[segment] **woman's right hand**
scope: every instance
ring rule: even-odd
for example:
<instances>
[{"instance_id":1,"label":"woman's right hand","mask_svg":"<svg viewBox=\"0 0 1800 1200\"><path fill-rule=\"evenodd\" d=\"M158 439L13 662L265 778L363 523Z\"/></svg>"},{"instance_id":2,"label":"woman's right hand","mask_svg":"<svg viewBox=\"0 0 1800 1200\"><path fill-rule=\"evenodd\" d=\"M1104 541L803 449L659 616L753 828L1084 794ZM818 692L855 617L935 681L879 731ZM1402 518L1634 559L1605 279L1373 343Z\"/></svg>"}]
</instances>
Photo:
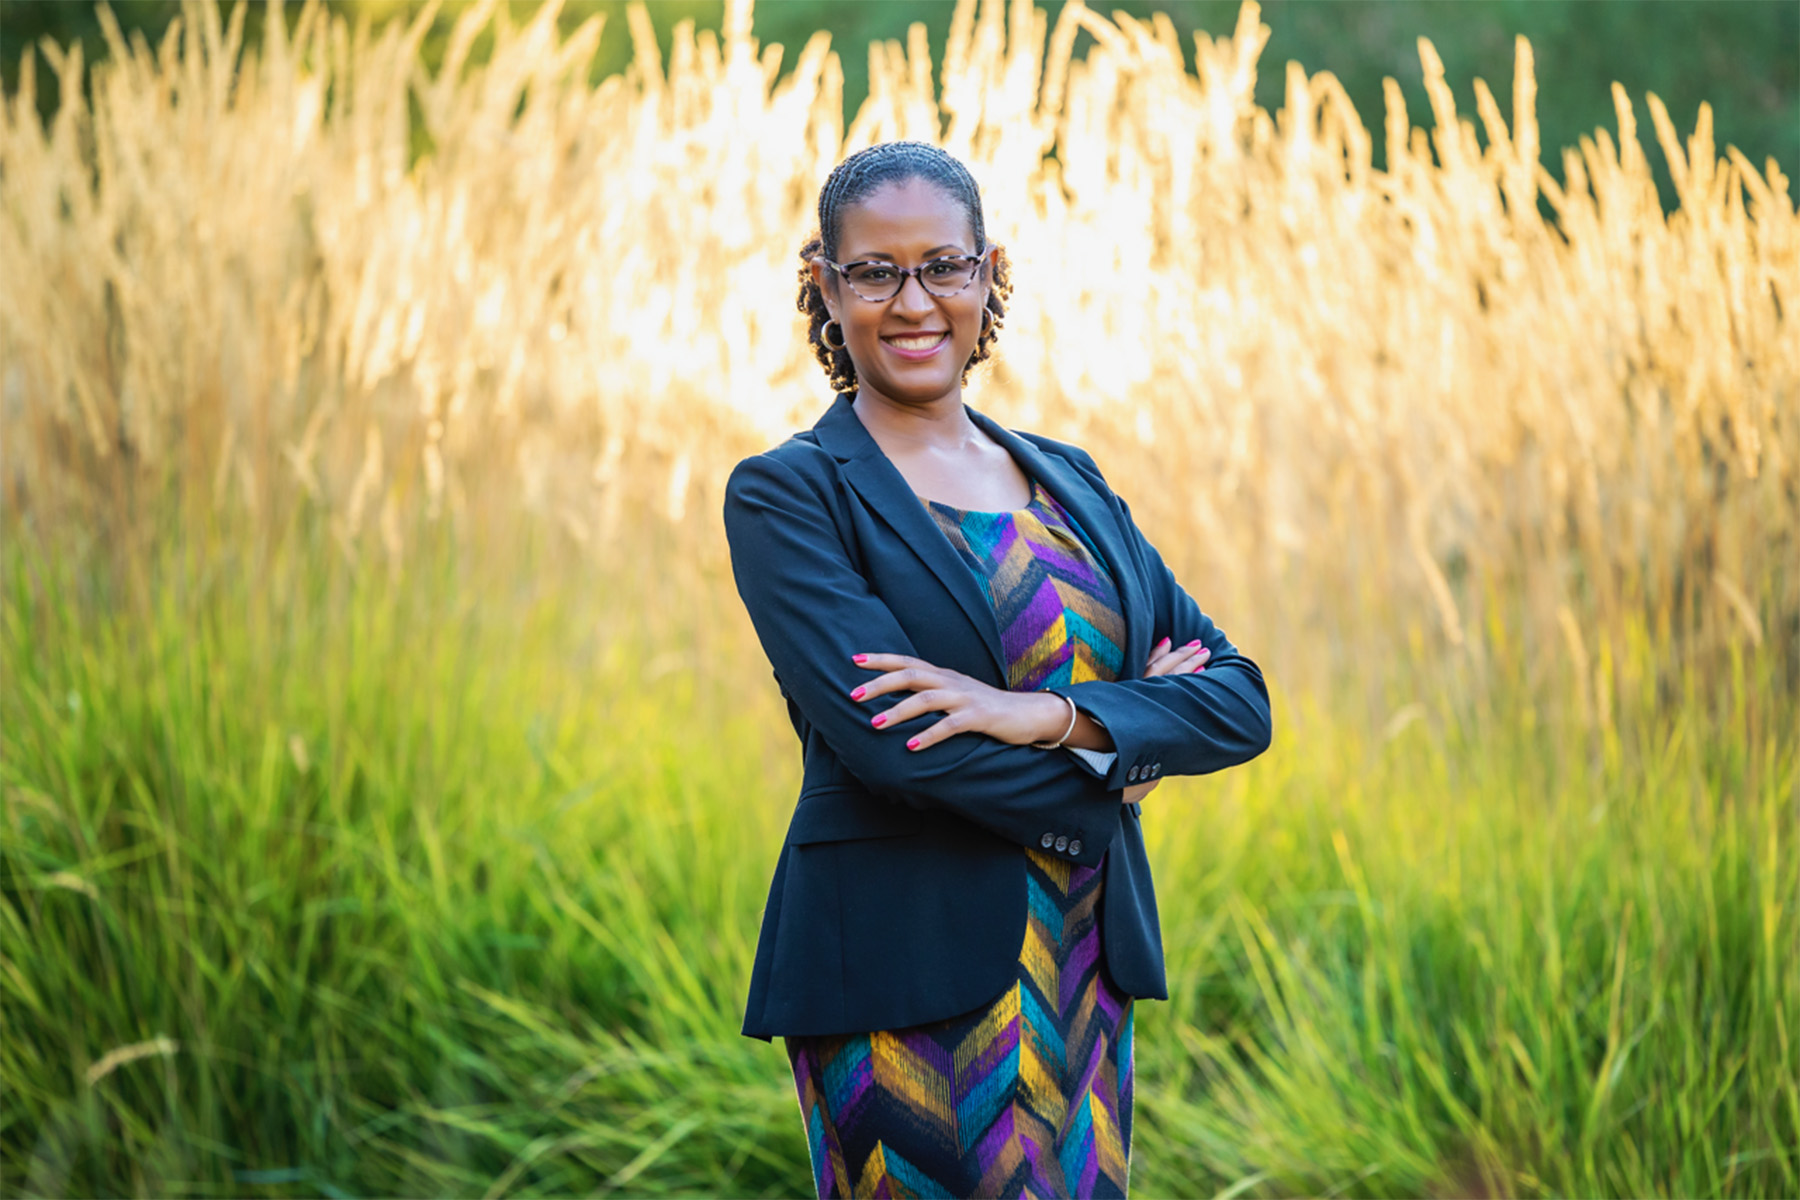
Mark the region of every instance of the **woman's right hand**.
<instances>
[{"instance_id":1,"label":"woman's right hand","mask_svg":"<svg viewBox=\"0 0 1800 1200\"><path fill-rule=\"evenodd\" d=\"M1153 646L1145 672L1145 677L1180 674L1202 673L1211 652L1197 640L1180 647L1171 647L1171 638L1165 637ZM1146 796L1161 782L1160 778L1148 782L1130 785L1122 791L1122 803L1136 803Z\"/></svg>"}]
</instances>

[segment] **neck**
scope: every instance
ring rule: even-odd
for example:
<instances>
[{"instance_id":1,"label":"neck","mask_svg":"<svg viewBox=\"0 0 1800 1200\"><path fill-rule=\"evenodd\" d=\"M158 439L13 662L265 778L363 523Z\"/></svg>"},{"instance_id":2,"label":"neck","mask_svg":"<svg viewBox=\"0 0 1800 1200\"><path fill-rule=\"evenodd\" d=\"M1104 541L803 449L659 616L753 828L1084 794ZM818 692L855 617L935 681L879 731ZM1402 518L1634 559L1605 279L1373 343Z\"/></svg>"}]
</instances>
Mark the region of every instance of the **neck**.
<instances>
[{"instance_id":1,"label":"neck","mask_svg":"<svg viewBox=\"0 0 1800 1200\"><path fill-rule=\"evenodd\" d=\"M942 450L956 450L981 436L979 430L968 417L959 386L936 400L917 404L896 402L866 388L859 389L851 406L857 417L878 443L900 442Z\"/></svg>"}]
</instances>

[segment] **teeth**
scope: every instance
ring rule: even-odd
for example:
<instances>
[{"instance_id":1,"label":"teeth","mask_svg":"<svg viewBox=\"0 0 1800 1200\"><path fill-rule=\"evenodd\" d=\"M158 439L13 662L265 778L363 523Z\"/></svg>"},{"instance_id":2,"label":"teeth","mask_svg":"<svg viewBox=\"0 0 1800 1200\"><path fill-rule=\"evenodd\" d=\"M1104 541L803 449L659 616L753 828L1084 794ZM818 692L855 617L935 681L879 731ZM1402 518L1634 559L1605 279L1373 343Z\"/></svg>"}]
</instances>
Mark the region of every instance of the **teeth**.
<instances>
[{"instance_id":1,"label":"teeth","mask_svg":"<svg viewBox=\"0 0 1800 1200\"><path fill-rule=\"evenodd\" d=\"M901 348L910 349L924 349L936 345L947 335L941 333L926 335L914 335L890 337L886 339L889 343Z\"/></svg>"}]
</instances>

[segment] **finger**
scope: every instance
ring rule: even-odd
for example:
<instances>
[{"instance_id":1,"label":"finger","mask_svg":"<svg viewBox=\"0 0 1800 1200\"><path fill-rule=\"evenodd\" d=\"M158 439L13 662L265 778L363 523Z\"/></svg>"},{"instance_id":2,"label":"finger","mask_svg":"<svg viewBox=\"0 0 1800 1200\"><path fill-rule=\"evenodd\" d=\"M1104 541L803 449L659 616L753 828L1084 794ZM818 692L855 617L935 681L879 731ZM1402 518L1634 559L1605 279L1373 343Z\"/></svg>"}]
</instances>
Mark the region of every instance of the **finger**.
<instances>
[{"instance_id":1,"label":"finger","mask_svg":"<svg viewBox=\"0 0 1800 1200\"><path fill-rule=\"evenodd\" d=\"M1201 643L1197 640L1178 647L1160 657L1156 665L1156 669L1147 673L1159 675L1175 673L1185 673L1191 660L1204 649Z\"/></svg>"},{"instance_id":2,"label":"finger","mask_svg":"<svg viewBox=\"0 0 1800 1200\"><path fill-rule=\"evenodd\" d=\"M1172 651L1159 657L1146 672L1146 676L1156 676L1169 674L1175 671L1189 656L1179 651Z\"/></svg>"},{"instance_id":3,"label":"finger","mask_svg":"<svg viewBox=\"0 0 1800 1200\"><path fill-rule=\"evenodd\" d=\"M908 739L906 744L910 752L922 751L947 739L962 731L963 726L957 713L951 713Z\"/></svg>"},{"instance_id":4,"label":"finger","mask_svg":"<svg viewBox=\"0 0 1800 1200\"><path fill-rule=\"evenodd\" d=\"M912 656L882 653L860 653L852 656L853 663L866 669L880 671L889 671L911 667L931 667L933 664Z\"/></svg>"},{"instance_id":5,"label":"finger","mask_svg":"<svg viewBox=\"0 0 1800 1200\"><path fill-rule=\"evenodd\" d=\"M886 710L872 715L870 721L872 728L887 729L932 712L948 712L959 706L957 702L959 698L955 692L939 689L929 689L909 695Z\"/></svg>"},{"instance_id":6,"label":"finger","mask_svg":"<svg viewBox=\"0 0 1800 1200\"><path fill-rule=\"evenodd\" d=\"M1149 663L1154 663L1160 655L1166 651L1170 645L1171 639L1166 636L1161 639L1153 646L1148 659Z\"/></svg>"},{"instance_id":7,"label":"finger","mask_svg":"<svg viewBox=\"0 0 1800 1200\"><path fill-rule=\"evenodd\" d=\"M890 671L851 690L850 698L855 701L865 701L880 695L898 692L919 690L939 685L943 680L943 673L922 662L920 666L910 666Z\"/></svg>"}]
</instances>

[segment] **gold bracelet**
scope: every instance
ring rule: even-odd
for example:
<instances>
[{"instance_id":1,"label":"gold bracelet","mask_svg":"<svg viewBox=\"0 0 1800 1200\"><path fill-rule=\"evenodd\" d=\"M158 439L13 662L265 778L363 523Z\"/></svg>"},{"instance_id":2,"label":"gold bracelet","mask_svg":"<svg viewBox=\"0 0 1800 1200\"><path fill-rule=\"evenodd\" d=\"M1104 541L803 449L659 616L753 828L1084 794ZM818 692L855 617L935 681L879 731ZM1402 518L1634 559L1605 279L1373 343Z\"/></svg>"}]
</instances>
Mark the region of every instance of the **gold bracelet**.
<instances>
[{"instance_id":1,"label":"gold bracelet","mask_svg":"<svg viewBox=\"0 0 1800 1200\"><path fill-rule=\"evenodd\" d=\"M1030 744L1034 748L1050 750L1061 748L1074 729L1078 719L1079 712L1073 700L1065 695L1058 694L1060 698L1064 699L1070 707L1070 717L1068 726L1060 737L1054 742L1034 742Z\"/></svg>"}]
</instances>

